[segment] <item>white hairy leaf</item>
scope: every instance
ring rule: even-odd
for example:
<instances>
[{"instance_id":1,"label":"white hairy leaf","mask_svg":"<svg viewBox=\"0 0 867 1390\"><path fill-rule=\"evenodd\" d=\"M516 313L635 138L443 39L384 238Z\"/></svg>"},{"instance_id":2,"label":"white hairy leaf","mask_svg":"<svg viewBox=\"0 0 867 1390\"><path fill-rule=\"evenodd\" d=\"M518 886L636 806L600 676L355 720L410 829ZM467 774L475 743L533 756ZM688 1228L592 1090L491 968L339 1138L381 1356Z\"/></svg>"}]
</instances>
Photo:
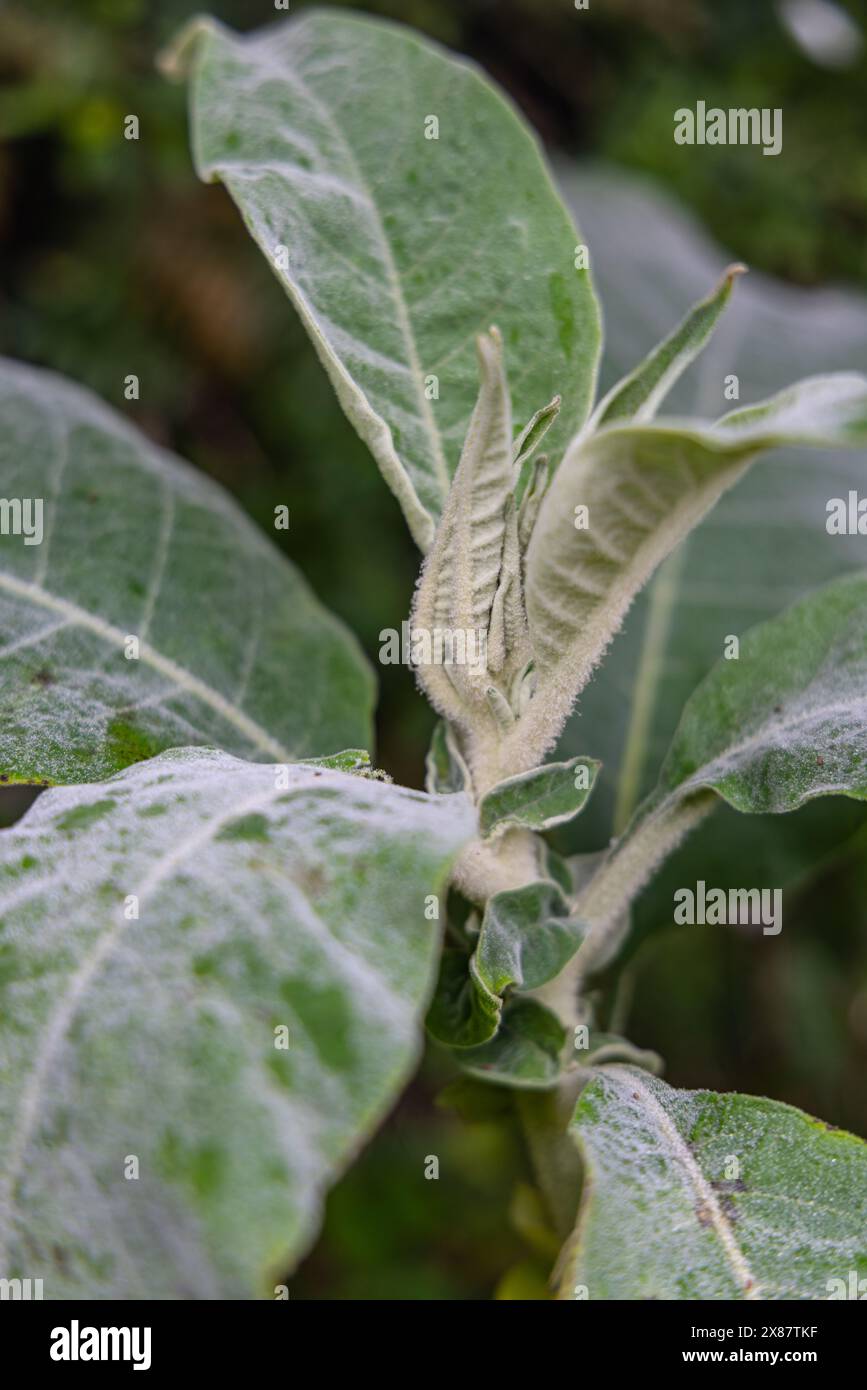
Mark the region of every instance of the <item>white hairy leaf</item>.
<instances>
[{"instance_id":1,"label":"white hairy leaf","mask_svg":"<svg viewBox=\"0 0 867 1390\"><path fill-rule=\"evenodd\" d=\"M0 773L5 781L68 783L96 780L174 745L209 744L251 759L285 760L369 743L374 686L366 661L352 636L316 600L305 581L223 490L202 474L153 444L87 391L50 373L2 359L0 366L0 497L38 502L42 508L42 535L35 545L13 532L0 536Z\"/></svg>"},{"instance_id":2,"label":"white hairy leaf","mask_svg":"<svg viewBox=\"0 0 867 1390\"><path fill-rule=\"evenodd\" d=\"M560 396L555 396L548 404L535 412L516 440L514 446L515 468L518 473L531 458L558 417L562 402Z\"/></svg>"},{"instance_id":3,"label":"white hairy leaf","mask_svg":"<svg viewBox=\"0 0 867 1390\"><path fill-rule=\"evenodd\" d=\"M864 1269L864 1231L867 1224L867 1144L850 1133L832 1128L791 1106L735 1093L677 1090L636 1067L603 1066L580 1095L570 1132L582 1151L587 1174L575 1233L561 1262L560 1297L571 1300L818 1300L851 1297L849 1272Z\"/></svg>"},{"instance_id":4,"label":"white hairy leaf","mask_svg":"<svg viewBox=\"0 0 867 1390\"><path fill-rule=\"evenodd\" d=\"M743 814L787 814L819 797L838 796L867 801L867 574L846 575L806 597L778 616L744 634L738 660L721 659L687 701L655 791L645 800L580 897L581 913L592 927L579 964L584 972L606 965L623 942L625 926L616 921L663 860L714 806L714 793Z\"/></svg>"},{"instance_id":5,"label":"white hairy leaf","mask_svg":"<svg viewBox=\"0 0 867 1390\"><path fill-rule=\"evenodd\" d=\"M5 1277L43 1277L46 1298L197 1299L269 1297L316 1231L323 1193L381 1118L419 1055L420 1024L435 975L440 930L426 911L426 895L441 892L450 861L475 826L466 796L432 797L322 766L250 764L210 750L171 751L98 784L48 791L15 827L0 834L3 1089L0 1095L0 1269Z\"/></svg>"},{"instance_id":6,"label":"white hairy leaf","mask_svg":"<svg viewBox=\"0 0 867 1390\"><path fill-rule=\"evenodd\" d=\"M580 239L551 182L534 137L518 115L476 69L402 27L344 13L308 12L255 34L240 37L213 21L199 21L182 36L168 65L190 73L192 143L200 177L223 182L304 323L348 417L371 450L403 508L416 541L427 551L455 469L475 398L474 337L490 322L501 322L514 383L516 417L523 421L556 391L563 396L562 412L548 439L555 460L587 414L593 394L599 339L598 310L586 270L575 268L575 248Z\"/></svg>"}]
</instances>

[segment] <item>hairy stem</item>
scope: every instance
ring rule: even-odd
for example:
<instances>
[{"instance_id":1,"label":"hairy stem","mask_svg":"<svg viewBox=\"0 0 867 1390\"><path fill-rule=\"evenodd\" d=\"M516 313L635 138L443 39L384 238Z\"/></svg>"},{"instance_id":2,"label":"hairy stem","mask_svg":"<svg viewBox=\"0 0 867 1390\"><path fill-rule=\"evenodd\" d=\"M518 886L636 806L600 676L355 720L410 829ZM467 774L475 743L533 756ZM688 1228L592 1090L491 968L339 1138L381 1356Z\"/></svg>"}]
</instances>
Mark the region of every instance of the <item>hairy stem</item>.
<instances>
[{"instance_id":1,"label":"hairy stem","mask_svg":"<svg viewBox=\"0 0 867 1390\"><path fill-rule=\"evenodd\" d=\"M453 869L452 880L456 888L471 902L483 907L489 897L498 892L522 887L538 878L540 873L539 862L540 841L530 831L512 830L502 835L494 844L488 844L480 840L473 841L463 850Z\"/></svg>"},{"instance_id":2,"label":"hairy stem","mask_svg":"<svg viewBox=\"0 0 867 1390\"><path fill-rule=\"evenodd\" d=\"M557 978L537 992L537 996L558 1014L568 1028L578 1021L578 999L584 981L611 961L628 928L628 908L660 864L716 805L716 796L707 790L685 799L663 804L612 846L607 856L575 902L573 912L588 924L588 935L576 954Z\"/></svg>"}]
</instances>

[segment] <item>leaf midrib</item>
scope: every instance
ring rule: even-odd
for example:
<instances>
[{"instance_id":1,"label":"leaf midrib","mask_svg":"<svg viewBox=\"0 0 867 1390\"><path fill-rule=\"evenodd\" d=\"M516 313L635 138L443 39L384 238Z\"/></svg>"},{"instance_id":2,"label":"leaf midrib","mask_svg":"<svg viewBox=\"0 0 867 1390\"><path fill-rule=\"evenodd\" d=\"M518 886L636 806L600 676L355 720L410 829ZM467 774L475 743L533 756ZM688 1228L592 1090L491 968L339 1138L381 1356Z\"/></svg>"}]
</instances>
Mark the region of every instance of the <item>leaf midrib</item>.
<instances>
[{"instance_id":1,"label":"leaf midrib","mask_svg":"<svg viewBox=\"0 0 867 1390\"><path fill-rule=\"evenodd\" d=\"M722 1246L732 1272L746 1299L760 1299L759 1284L722 1211L715 1192L707 1180L685 1141L663 1107L631 1069L610 1066L609 1073L619 1073L614 1082L638 1093L642 1103L652 1115L666 1140L670 1151L697 1195Z\"/></svg>"},{"instance_id":2,"label":"leaf midrib","mask_svg":"<svg viewBox=\"0 0 867 1390\"><path fill-rule=\"evenodd\" d=\"M392 247L388 237L372 190L346 134L333 113L299 72L288 65L274 64L267 53L258 60L281 80L289 79L317 112L332 132L341 149L362 193L376 241L379 246L389 289L397 312L399 329L403 338L421 417L432 448L433 460L444 499L450 488L451 478L433 412L424 390L424 379L409 308L404 295Z\"/></svg>"}]
</instances>

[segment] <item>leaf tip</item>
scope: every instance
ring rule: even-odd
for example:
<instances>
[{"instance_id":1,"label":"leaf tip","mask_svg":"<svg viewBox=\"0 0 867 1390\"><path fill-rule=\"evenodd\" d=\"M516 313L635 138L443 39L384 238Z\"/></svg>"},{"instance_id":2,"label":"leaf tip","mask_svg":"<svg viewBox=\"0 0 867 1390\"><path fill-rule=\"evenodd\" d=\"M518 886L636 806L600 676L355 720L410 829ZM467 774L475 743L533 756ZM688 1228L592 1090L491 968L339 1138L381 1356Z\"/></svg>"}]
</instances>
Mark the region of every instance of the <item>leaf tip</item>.
<instances>
[{"instance_id":1,"label":"leaf tip","mask_svg":"<svg viewBox=\"0 0 867 1390\"><path fill-rule=\"evenodd\" d=\"M479 360L482 368L501 361L503 344L501 332L496 325L491 325L487 332L479 334L476 339L476 343Z\"/></svg>"},{"instance_id":2,"label":"leaf tip","mask_svg":"<svg viewBox=\"0 0 867 1390\"><path fill-rule=\"evenodd\" d=\"M205 36L215 33L219 27L216 21L205 15L198 15L189 20L170 43L157 54L156 65L159 72L171 82L178 83L185 81L190 75L199 45Z\"/></svg>"}]
</instances>

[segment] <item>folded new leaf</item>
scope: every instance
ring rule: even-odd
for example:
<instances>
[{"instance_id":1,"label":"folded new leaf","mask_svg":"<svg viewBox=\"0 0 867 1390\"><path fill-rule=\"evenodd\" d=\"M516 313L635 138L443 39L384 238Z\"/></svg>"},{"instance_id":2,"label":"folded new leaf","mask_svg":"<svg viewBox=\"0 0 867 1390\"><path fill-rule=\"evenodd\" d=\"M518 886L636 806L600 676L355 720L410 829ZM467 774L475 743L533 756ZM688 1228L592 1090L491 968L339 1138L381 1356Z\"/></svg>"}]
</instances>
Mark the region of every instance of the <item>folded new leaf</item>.
<instances>
[{"instance_id":1,"label":"folded new leaf","mask_svg":"<svg viewBox=\"0 0 867 1390\"><path fill-rule=\"evenodd\" d=\"M735 278L746 270L744 266L737 264L729 267L716 289L689 312L680 325L631 373L613 388L594 411L593 421L596 428L618 421L630 420L640 423L653 418L659 405L692 361L696 358L708 341L729 299Z\"/></svg>"},{"instance_id":2,"label":"folded new leaf","mask_svg":"<svg viewBox=\"0 0 867 1390\"><path fill-rule=\"evenodd\" d=\"M501 996L510 988L522 991L534 990L556 977L578 948L585 935L585 924L569 916L569 907L559 887L551 882L539 881L520 888L492 895L486 906L478 942L471 963L471 974L488 993Z\"/></svg>"},{"instance_id":3,"label":"folded new leaf","mask_svg":"<svg viewBox=\"0 0 867 1390\"><path fill-rule=\"evenodd\" d=\"M555 396L547 405L537 410L517 437L513 450L516 473L521 474L525 467L529 462L560 413L562 402L560 396ZM520 486L517 491L522 492Z\"/></svg>"},{"instance_id":4,"label":"folded new leaf","mask_svg":"<svg viewBox=\"0 0 867 1390\"><path fill-rule=\"evenodd\" d=\"M446 717L465 724L469 708L485 700L492 654L488 649L493 607L500 583L508 521L517 538L516 518L507 509L514 482L514 469L510 398L503 367L501 338L496 328L477 339L481 386L460 459L430 554L426 558L413 609L413 628L428 632L437 630L471 634L484 659L468 665L445 665L433 661L419 668L419 676L431 699ZM498 613L500 629L505 615Z\"/></svg>"},{"instance_id":5,"label":"folded new leaf","mask_svg":"<svg viewBox=\"0 0 867 1390\"><path fill-rule=\"evenodd\" d=\"M502 999L486 989L469 973L469 957L465 950L448 948L442 954L436 988L425 1020L427 1031L436 1041L453 1048L472 1048L491 1039L497 1033L502 1013Z\"/></svg>"},{"instance_id":6,"label":"folded new leaf","mask_svg":"<svg viewBox=\"0 0 867 1390\"><path fill-rule=\"evenodd\" d=\"M530 651L523 597L522 566L517 509L514 494L517 476L512 439L510 396L503 365L502 339L494 326L477 340L481 386L455 477L418 586L413 609L413 627L416 632L462 634L466 650L472 649L478 660L441 662L434 653L417 667L420 682L434 705L475 744L500 728L514 724L513 702L521 699L521 687L528 672Z\"/></svg>"},{"instance_id":7,"label":"folded new leaf","mask_svg":"<svg viewBox=\"0 0 867 1390\"><path fill-rule=\"evenodd\" d=\"M436 723L426 758L426 789L432 793L444 794L467 790L470 786L470 774L458 745L454 732L445 720L441 720Z\"/></svg>"},{"instance_id":8,"label":"folded new leaf","mask_svg":"<svg viewBox=\"0 0 867 1390\"><path fill-rule=\"evenodd\" d=\"M570 1131L583 1154L587 1175L576 1230L561 1259L560 1297L571 1300L817 1300L851 1297L852 1278L867 1273L863 1234L867 1223L867 1145L855 1136L828 1126L787 1105L737 1094L677 1090L635 1068L618 1065L604 1068L581 1092Z\"/></svg>"}]
</instances>

